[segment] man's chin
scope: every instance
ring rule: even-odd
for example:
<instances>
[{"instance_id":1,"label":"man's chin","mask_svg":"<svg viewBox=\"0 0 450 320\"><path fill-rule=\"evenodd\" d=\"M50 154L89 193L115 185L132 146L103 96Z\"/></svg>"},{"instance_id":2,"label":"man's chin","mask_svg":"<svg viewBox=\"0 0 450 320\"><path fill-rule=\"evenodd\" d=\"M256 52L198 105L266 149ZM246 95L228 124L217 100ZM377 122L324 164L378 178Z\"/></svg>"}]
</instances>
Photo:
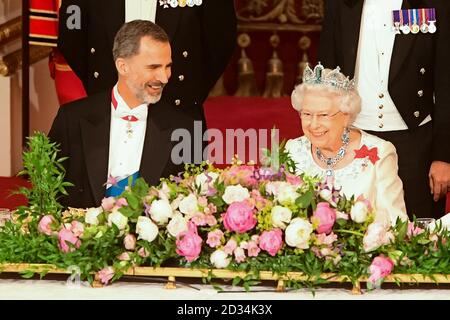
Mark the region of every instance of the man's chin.
<instances>
[{"instance_id":1,"label":"man's chin","mask_svg":"<svg viewBox=\"0 0 450 320\"><path fill-rule=\"evenodd\" d=\"M155 104L159 102L161 100L162 94L159 95L155 96L153 96L147 95L144 100L146 104Z\"/></svg>"}]
</instances>

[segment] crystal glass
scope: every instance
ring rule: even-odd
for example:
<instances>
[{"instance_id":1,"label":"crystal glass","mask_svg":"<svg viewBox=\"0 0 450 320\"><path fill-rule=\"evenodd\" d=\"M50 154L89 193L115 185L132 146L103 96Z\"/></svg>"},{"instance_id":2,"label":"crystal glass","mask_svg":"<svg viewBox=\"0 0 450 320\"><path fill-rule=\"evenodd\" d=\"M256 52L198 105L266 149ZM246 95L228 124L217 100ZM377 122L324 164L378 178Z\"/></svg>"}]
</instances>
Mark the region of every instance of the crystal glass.
<instances>
[{"instance_id":1,"label":"crystal glass","mask_svg":"<svg viewBox=\"0 0 450 320\"><path fill-rule=\"evenodd\" d=\"M435 219L433 218L417 218L416 220L417 226L423 229L425 229L431 224L435 222Z\"/></svg>"}]
</instances>

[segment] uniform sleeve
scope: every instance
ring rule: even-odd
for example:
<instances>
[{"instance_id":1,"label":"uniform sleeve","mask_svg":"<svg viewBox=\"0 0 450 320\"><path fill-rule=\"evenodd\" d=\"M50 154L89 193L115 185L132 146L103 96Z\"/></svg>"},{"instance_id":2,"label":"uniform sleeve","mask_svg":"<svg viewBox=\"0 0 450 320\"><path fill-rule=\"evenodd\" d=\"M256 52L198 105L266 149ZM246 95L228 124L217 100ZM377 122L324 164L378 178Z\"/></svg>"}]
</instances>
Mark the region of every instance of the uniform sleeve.
<instances>
[{"instance_id":1,"label":"uniform sleeve","mask_svg":"<svg viewBox=\"0 0 450 320\"><path fill-rule=\"evenodd\" d=\"M68 64L82 81L86 89L87 77L87 62L88 58L87 45L87 38L88 22L86 1L90 0L63 0L59 11L58 42L58 48L66 60Z\"/></svg>"},{"instance_id":2,"label":"uniform sleeve","mask_svg":"<svg viewBox=\"0 0 450 320\"><path fill-rule=\"evenodd\" d=\"M234 0L206 0L203 5L202 17L203 23L204 40L206 51L205 57L207 58L207 74L205 75L207 79L207 90L205 99L226 68L233 53L236 45L237 37L237 22L234 4Z\"/></svg>"},{"instance_id":3,"label":"uniform sleeve","mask_svg":"<svg viewBox=\"0 0 450 320\"><path fill-rule=\"evenodd\" d=\"M376 183L375 187L377 188L376 195L376 212L377 220L389 221L394 225L398 217L402 220L408 220L404 198L403 184L398 175L398 157L394 146L391 142L384 141L379 148L379 159L376 163Z\"/></svg>"},{"instance_id":4,"label":"uniform sleeve","mask_svg":"<svg viewBox=\"0 0 450 320\"><path fill-rule=\"evenodd\" d=\"M336 28L335 26L336 2L339 0L325 0L325 12L324 19L321 32L318 53L318 61L322 63L326 68L335 68L337 63L336 54L336 47L335 43L336 39L335 32Z\"/></svg>"},{"instance_id":5,"label":"uniform sleeve","mask_svg":"<svg viewBox=\"0 0 450 320\"><path fill-rule=\"evenodd\" d=\"M433 150L432 159L450 163L450 61L448 57L450 50L450 1L436 1L436 15L437 25L435 54L434 75L435 101L435 108L433 114Z\"/></svg>"},{"instance_id":6,"label":"uniform sleeve","mask_svg":"<svg viewBox=\"0 0 450 320\"><path fill-rule=\"evenodd\" d=\"M53 122L52 126L48 135L50 141L56 143L58 146L59 151L58 156L59 158L64 157L68 157L70 156L69 145L68 123L67 118L66 112L64 107L60 107L56 116ZM67 170L70 160L70 158L61 163Z\"/></svg>"}]
</instances>

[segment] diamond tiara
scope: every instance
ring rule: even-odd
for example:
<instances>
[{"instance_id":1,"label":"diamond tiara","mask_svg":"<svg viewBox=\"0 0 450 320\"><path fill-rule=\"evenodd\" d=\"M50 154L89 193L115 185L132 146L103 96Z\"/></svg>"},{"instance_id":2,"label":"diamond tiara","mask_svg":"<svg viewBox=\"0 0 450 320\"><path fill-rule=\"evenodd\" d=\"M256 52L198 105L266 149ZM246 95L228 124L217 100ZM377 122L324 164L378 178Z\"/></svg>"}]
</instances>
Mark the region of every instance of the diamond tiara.
<instances>
[{"instance_id":1,"label":"diamond tiara","mask_svg":"<svg viewBox=\"0 0 450 320\"><path fill-rule=\"evenodd\" d=\"M336 68L325 75L322 73L325 69L320 62L312 69L307 65L303 73L303 83L308 84L316 85L321 84L334 87L338 89L351 90L355 88L355 79L350 80L348 76L346 78L340 71L340 67Z\"/></svg>"}]
</instances>

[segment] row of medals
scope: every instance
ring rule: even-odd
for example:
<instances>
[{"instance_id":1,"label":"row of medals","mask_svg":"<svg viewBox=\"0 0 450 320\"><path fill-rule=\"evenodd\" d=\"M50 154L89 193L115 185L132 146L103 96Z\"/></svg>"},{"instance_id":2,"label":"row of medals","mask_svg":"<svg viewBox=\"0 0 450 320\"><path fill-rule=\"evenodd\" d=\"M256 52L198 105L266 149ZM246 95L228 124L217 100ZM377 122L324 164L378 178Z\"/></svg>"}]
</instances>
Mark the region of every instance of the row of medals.
<instances>
[{"instance_id":1,"label":"row of medals","mask_svg":"<svg viewBox=\"0 0 450 320\"><path fill-rule=\"evenodd\" d=\"M159 0L159 4L165 8L168 8L169 6L173 8L180 7L187 7L185 6L191 7L198 6L202 5L203 0Z\"/></svg>"},{"instance_id":2,"label":"row of medals","mask_svg":"<svg viewBox=\"0 0 450 320\"><path fill-rule=\"evenodd\" d=\"M399 22L395 22L394 30L395 30L397 34L400 34L400 30L403 34L410 34L408 33L416 34L420 32L425 33L435 33L437 30L436 25L435 27L434 21L430 21L429 24L423 23L420 27L418 24L406 25L402 25L401 27Z\"/></svg>"}]
</instances>

